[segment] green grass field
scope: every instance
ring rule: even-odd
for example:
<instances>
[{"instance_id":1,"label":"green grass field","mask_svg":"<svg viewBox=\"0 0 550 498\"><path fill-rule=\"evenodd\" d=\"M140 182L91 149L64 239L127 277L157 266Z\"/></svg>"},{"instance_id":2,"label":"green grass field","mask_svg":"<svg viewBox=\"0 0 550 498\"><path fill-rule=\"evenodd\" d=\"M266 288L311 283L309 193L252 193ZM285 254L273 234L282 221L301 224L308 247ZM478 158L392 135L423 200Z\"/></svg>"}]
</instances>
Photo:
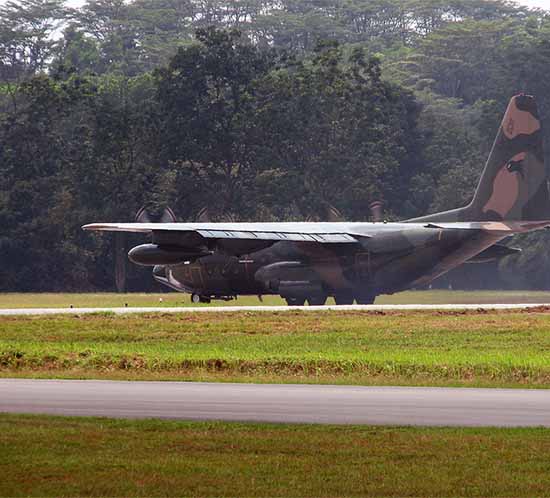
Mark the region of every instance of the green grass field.
<instances>
[{"instance_id":1,"label":"green grass field","mask_svg":"<svg viewBox=\"0 0 550 498\"><path fill-rule=\"evenodd\" d=\"M152 306L194 306L190 301L189 295L175 292L154 294L138 293L121 294L110 293L0 293L0 308L23 308L66 307L123 307L127 305L131 307ZM377 304L450 304L487 303L550 303L550 292L534 291L456 291L435 290L431 291L409 291L398 293L392 296L386 295L379 296L376 300ZM263 302L254 296L245 296L232 301L213 301L210 305L216 306L235 305L282 305L286 304L284 300L277 296L264 296ZM326 303L335 304L331 297ZM210 306L205 303L199 306Z\"/></svg>"},{"instance_id":2,"label":"green grass field","mask_svg":"<svg viewBox=\"0 0 550 498\"><path fill-rule=\"evenodd\" d=\"M27 317L0 317L0 375L79 378L166 379L271 382L310 382L331 383L550 387L550 313L540 310L527 312L336 312L325 313L295 312L152 314L116 316L112 314Z\"/></svg>"},{"instance_id":3,"label":"green grass field","mask_svg":"<svg viewBox=\"0 0 550 498\"><path fill-rule=\"evenodd\" d=\"M240 424L176 422L151 420L137 421L103 419L0 415L0 496L384 496L547 496L550 492L550 429L474 429Z\"/></svg>"}]
</instances>

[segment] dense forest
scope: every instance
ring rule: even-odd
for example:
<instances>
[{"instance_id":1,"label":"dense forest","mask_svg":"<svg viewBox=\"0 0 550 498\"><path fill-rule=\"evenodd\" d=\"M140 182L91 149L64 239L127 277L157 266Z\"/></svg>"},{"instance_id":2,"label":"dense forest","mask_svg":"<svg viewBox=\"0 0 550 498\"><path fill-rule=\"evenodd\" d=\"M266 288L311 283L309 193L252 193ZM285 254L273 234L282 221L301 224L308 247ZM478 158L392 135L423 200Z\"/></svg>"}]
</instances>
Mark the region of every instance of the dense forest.
<instances>
[{"instance_id":1,"label":"dense forest","mask_svg":"<svg viewBox=\"0 0 550 498\"><path fill-rule=\"evenodd\" d=\"M145 205L154 216L170 205L180 220L196 220L201 211L214 220L324 220L332 205L348 220L369 220L369 203L383 200L386 219L403 219L468 203L510 96L521 91L536 95L544 123L550 114L550 14L500 0L133 0L89 0L79 9L68 8L62 0L10 0L0 8L0 291L113 290L115 243L113 236L83 233L79 226L94 221L133 221L137 211ZM440 285L484 287L495 286L550 289L550 236L539 233L516 239L511 243L524 249L521 255L504 259L498 266L482 265L450 274ZM154 288L148 270L130 267L128 285L131 290Z\"/></svg>"}]
</instances>

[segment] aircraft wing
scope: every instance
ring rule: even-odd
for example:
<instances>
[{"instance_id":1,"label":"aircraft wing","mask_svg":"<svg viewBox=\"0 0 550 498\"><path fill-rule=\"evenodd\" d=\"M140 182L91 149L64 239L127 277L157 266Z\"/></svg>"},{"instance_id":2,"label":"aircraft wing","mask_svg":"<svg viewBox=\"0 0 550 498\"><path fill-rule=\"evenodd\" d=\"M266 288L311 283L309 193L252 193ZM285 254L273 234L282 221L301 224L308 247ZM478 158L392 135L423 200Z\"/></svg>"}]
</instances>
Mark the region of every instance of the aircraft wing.
<instances>
[{"instance_id":1,"label":"aircraft wing","mask_svg":"<svg viewBox=\"0 0 550 498\"><path fill-rule=\"evenodd\" d=\"M228 239L239 240L280 241L331 243L357 243L358 239L347 231L344 225L339 223L317 223L300 222L296 223L105 223L91 224L83 226L83 230L147 233L195 233L206 239ZM370 237L366 234L360 234L361 237Z\"/></svg>"},{"instance_id":2,"label":"aircraft wing","mask_svg":"<svg viewBox=\"0 0 550 498\"><path fill-rule=\"evenodd\" d=\"M432 230L453 232L467 230L476 230L510 235L544 228L550 225L550 219L539 221L507 221L467 222L417 223L305 222L227 223L99 223L82 226L84 230L150 233L165 240L172 235L183 235L209 239L216 239L252 241L272 241L314 242L324 244L359 243L371 238L382 238L400 233L425 233Z\"/></svg>"}]
</instances>

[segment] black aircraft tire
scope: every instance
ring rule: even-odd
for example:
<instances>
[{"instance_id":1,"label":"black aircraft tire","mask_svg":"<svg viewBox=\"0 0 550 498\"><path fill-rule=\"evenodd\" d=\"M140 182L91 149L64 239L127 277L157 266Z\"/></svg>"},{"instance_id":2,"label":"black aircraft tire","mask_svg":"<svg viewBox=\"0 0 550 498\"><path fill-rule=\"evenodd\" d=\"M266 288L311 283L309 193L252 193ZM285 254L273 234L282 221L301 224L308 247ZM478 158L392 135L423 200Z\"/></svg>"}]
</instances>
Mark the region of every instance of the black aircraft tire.
<instances>
[{"instance_id":1,"label":"black aircraft tire","mask_svg":"<svg viewBox=\"0 0 550 498\"><path fill-rule=\"evenodd\" d=\"M336 294L334 297L336 305L352 305L354 301L354 296L351 294L346 293L342 293L340 294Z\"/></svg>"},{"instance_id":2,"label":"black aircraft tire","mask_svg":"<svg viewBox=\"0 0 550 498\"><path fill-rule=\"evenodd\" d=\"M285 299L287 303L288 306L303 306L305 303L305 298L294 298L286 297Z\"/></svg>"},{"instance_id":3,"label":"black aircraft tire","mask_svg":"<svg viewBox=\"0 0 550 498\"><path fill-rule=\"evenodd\" d=\"M320 306L325 305L327 298L327 296L312 296L307 298L307 301L310 306Z\"/></svg>"},{"instance_id":4,"label":"black aircraft tire","mask_svg":"<svg viewBox=\"0 0 550 498\"><path fill-rule=\"evenodd\" d=\"M210 303L211 301L211 299L209 297L200 295L196 293L193 293L191 296L191 301L193 304L206 303Z\"/></svg>"},{"instance_id":5,"label":"black aircraft tire","mask_svg":"<svg viewBox=\"0 0 550 498\"><path fill-rule=\"evenodd\" d=\"M366 305L373 304L375 300L376 296L374 295L365 294L361 294L356 296L356 300L357 304L364 305Z\"/></svg>"}]
</instances>

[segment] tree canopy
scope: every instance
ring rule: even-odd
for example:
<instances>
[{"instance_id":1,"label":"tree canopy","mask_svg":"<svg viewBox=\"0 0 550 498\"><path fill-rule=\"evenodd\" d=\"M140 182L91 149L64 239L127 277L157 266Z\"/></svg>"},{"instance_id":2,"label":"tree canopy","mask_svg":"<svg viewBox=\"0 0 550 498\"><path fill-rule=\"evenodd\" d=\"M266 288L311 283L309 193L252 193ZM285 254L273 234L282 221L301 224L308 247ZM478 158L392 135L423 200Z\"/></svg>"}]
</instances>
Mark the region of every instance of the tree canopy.
<instances>
[{"instance_id":1,"label":"tree canopy","mask_svg":"<svg viewBox=\"0 0 550 498\"><path fill-rule=\"evenodd\" d=\"M62 0L7 1L0 11L0 290L77 290L113 288L114 239L81 232L80 225L93 221L131 221L142 205L159 214L169 204L181 220L194 220L205 206L213 219L258 220L326 219L328 208L334 206L349 220L368 220L370 202L383 199L387 219L405 218L466 204L472 195L509 97L521 91L536 95L544 122L550 108L550 83L546 75L550 62L550 23L546 13L501 0L350 0L338 2L299 0L268 1L260 0L204 1L194 0L88 0L80 10L66 7ZM550 261L537 255L545 252L546 234L533 234L518 242L526 248L520 257L503 259L498 272L489 266L489 278L482 280L462 279L464 285L518 285L549 289L550 283L540 268L550 271ZM129 289L148 289L153 285L148 272L131 267Z\"/></svg>"}]
</instances>

